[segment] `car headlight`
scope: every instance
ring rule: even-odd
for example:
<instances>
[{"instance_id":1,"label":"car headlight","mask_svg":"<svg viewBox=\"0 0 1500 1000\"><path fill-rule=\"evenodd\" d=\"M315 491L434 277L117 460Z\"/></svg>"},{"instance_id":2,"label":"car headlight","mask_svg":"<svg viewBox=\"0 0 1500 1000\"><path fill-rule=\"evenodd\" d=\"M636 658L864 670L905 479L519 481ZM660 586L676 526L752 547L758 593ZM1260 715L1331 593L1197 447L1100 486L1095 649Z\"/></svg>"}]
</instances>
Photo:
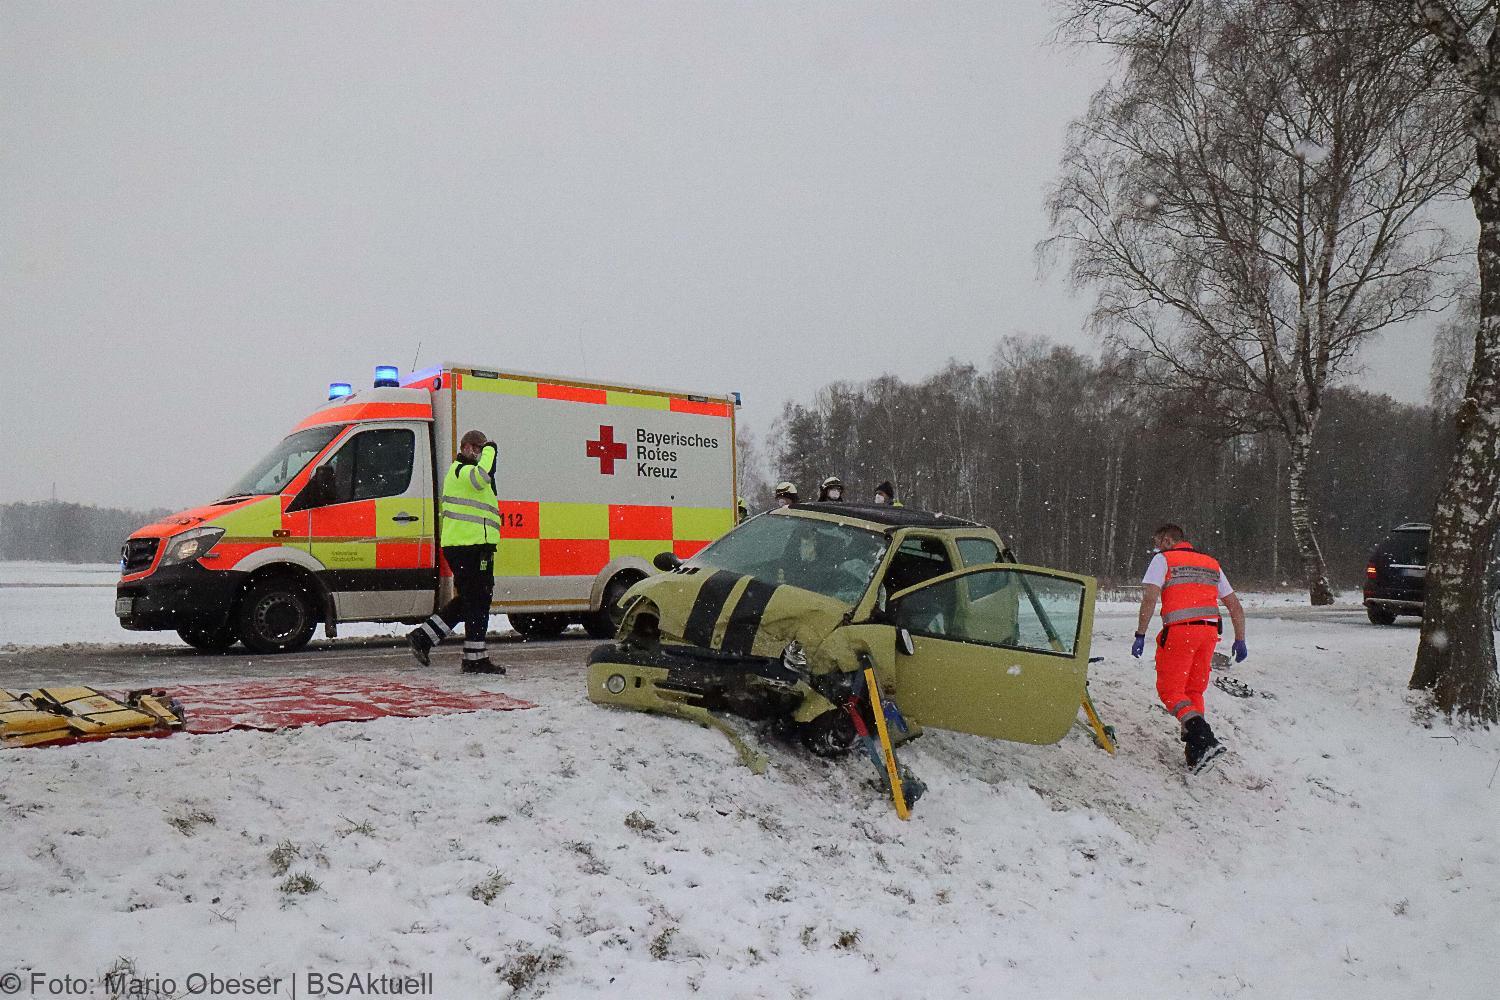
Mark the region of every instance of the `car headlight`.
<instances>
[{"instance_id":1,"label":"car headlight","mask_svg":"<svg viewBox=\"0 0 1500 1000\"><path fill-rule=\"evenodd\" d=\"M785 647L782 656L782 662L787 668L801 672L806 670L807 662L805 649L798 640L793 639Z\"/></svg>"},{"instance_id":2,"label":"car headlight","mask_svg":"<svg viewBox=\"0 0 1500 1000\"><path fill-rule=\"evenodd\" d=\"M160 564L164 566L184 563L201 558L210 551L225 533L223 528L208 526L190 530L176 537L169 542Z\"/></svg>"}]
</instances>

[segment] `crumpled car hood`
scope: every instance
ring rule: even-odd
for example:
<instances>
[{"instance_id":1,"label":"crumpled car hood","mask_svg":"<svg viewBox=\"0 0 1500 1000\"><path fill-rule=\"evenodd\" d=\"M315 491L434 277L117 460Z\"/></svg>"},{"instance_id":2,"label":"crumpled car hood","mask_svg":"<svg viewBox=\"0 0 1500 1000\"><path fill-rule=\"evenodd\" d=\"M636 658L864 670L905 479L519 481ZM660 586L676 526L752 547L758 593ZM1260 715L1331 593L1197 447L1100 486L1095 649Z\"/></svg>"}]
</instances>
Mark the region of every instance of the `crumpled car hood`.
<instances>
[{"instance_id":1,"label":"crumpled car hood","mask_svg":"<svg viewBox=\"0 0 1500 1000\"><path fill-rule=\"evenodd\" d=\"M813 650L841 625L850 608L835 599L791 585L773 583L704 566L692 572L672 572L637 582L623 598L627 607L638 597L648 598L658 609L662 642L673 645L688 645L736 655L779 657L789 642L795 639L807 650Z\"/></svg>"}]
</instances>

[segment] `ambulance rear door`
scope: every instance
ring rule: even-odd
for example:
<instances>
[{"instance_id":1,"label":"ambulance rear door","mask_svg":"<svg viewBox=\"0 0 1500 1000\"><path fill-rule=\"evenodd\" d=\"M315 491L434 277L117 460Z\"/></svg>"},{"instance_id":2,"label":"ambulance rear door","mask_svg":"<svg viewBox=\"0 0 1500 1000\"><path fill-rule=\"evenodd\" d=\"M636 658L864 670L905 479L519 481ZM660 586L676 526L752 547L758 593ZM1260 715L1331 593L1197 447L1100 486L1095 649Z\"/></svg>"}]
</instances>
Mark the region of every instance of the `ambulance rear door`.
<instances>
[{"instance_id":1,"label":"ambulance rear door","mask_svg":"<svg viewBox=\"0 0 1500 1000\"><path fill-rule=\"evenodd\" d=\"M424 421L366 421L351 426L333 450L315 468L308 483L288 507L288 513L306 511L308 552L323 565L321 579L333 596L338 621L413 619L430 614L434 608L437 577L434 538L433 480L429 424Z\"/></svg>"}]
</instances>

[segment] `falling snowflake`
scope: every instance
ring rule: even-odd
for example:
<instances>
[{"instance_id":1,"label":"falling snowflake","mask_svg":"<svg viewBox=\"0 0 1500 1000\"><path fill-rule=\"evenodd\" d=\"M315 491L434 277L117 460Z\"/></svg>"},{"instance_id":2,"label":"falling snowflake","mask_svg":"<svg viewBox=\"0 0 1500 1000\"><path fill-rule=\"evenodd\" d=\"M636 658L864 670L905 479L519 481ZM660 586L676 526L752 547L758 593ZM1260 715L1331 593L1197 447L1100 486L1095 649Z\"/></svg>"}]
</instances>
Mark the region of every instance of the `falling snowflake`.
<instances>
[{"instance_id":1,"label":"falling snowflake","mask_svg":"<svg viewBox=\"0 0 1500 1000\"><path fill-rule=\"evenodd\" d=\"M1441 629L1435 629L1426 641L1435 649L1439 651L1446 650L1449 644L1449 637L1446 631Z\"/></svg>"},{"instance_id":2,"label":"falling snowflake","mask_svg":"<svg viewBox=\"0 0 1500 1000\"><path fill-rule=\"evenodd\" d=\"M1022 669L1020 665L1013 665L1007 670L1007 674L1011 676L1018 676L1022 673Z\"/></svg>"}]
</instances>

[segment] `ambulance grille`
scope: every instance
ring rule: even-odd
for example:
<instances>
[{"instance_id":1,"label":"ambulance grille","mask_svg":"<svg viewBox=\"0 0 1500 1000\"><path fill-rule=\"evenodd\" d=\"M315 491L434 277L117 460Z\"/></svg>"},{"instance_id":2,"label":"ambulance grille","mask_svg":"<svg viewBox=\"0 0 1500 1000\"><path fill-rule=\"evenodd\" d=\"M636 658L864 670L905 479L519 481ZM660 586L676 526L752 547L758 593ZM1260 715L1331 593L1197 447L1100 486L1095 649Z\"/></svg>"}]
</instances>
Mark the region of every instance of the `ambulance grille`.
<instances>
[{"instance_id":1,"label":"ambulance grille","mask_svg":"<svg viewBox=\"0 0 1500 1000\"><path fill-rule=\"evenodd\" d=\"M157 538L129 539L122 550L122 576L144 571L150 567L154 559L159 543Z\"/></svg>"}]
</instances>

